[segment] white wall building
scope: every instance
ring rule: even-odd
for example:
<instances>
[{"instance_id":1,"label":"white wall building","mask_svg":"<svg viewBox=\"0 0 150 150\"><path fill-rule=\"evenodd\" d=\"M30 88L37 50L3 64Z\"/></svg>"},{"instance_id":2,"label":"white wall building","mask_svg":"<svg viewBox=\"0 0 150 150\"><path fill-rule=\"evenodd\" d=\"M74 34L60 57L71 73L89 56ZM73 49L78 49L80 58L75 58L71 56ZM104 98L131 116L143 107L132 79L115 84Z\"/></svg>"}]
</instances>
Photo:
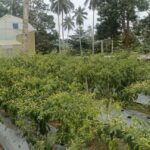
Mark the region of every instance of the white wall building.
<instances>
[{"instance_id":1,"label":"white wall building","mask_svg":"<svg viewBox=\"0 0 150 150\"><path fill-rule=\"evenodd\" d=\"M0 40L16 40L16 36L19 34L22 34L23 26L23 20L20 18L10 15L6 15L1 18L0 19ZM29 32L32 31L36 30L29 24Z\"/></svg>"},{"instance_id":2,"label":"white wall building","mask_svg":"<svg viewBox=\"0 0 150 150\"><path fill-rule=\"evenodd\" d=\"M23 20L20 18L10 15L6 15L1 18L0 19L0 58L3 54L3 56L11 55L15 55L14 52L17 51L21 51L22 45L22 38L23 24ZM29 34L29 48L31 52L35 51L35 33L34 35L35 30L32 26L32 25L29 24L28 26Z\"/></svg>"}]
</instances>

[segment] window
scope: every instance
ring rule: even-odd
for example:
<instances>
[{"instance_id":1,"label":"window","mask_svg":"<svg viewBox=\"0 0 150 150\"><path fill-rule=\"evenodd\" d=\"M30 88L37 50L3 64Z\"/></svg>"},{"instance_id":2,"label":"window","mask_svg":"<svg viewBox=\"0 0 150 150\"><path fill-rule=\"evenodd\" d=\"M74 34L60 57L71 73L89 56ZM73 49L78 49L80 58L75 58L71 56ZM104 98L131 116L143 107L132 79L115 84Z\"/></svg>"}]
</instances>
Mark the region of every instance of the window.
<instances>
[{"instance_id":1,"label":"window","mask_svg":"<svg viewBox=\"0 0 150 150\"><path fill-rule=\"evenodd\" d=\"M17 23L13 23L13 29L17 29L15 30L19 29L19 24Z\"/></svg>"}]
</instances>

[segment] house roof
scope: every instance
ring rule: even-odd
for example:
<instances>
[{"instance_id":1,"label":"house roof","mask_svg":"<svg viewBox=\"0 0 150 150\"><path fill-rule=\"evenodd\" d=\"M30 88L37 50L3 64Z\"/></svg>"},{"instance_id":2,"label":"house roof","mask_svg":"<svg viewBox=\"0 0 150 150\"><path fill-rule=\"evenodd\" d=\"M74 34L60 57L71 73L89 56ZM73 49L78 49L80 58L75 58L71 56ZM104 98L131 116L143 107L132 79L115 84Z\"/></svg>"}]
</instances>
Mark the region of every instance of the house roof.
<instances>
[{"instance_id":1,"label":"house roof","mask_svg":"<svg viewBox=\"0 0 150 150\"><path fill-rule=\"evenodd\" d=\"M7 21L5 22L10 21L8 20L13 18L13 20L17 20L21 23L23 24L23 19L12 15L7 14L7 15L4 16L0 18L0 22L3 21ZM29 26L30 31L35 31L36 30L30 23L28 24Z\"/></svg>"},{"instance_id":2,"label":"house roof","mask_svg":"<svg viewBox=\"0 0 150 150\"><path fill-rule=\"evenodd\" d=\"M0 46L4 46L9 45L7 46L12 45L21 45L21 43L15 40L0 40Z\"/></svg>"}]
</instances>

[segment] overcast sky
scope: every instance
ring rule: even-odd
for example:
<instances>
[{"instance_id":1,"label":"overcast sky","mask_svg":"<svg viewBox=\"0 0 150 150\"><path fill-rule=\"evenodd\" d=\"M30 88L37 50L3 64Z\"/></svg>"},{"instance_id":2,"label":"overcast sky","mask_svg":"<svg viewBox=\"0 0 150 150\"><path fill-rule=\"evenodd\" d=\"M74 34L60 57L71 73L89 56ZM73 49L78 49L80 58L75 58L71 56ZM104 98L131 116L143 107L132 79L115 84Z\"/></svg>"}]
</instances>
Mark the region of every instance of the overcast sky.
<instances>
[{"instance_id":1,"label":"overcast sky","mask_svg":"<svg viewBox=\"0 0 150 150\"><path fill-rule=\"evenodd\" d=\"M92 15L93 17L92 11L89 10L87 6L86 9L86 10L88 14L87 18L89 19L85 20L84 25L84 29L87 29L89 27L87 26L92 26ZM71 0L74 4L76 9L77 8L80 6L85 7L84 4L85 0ZM58 28L57 22L58 20L57 21L57 16L55 15L56 28ZM49 0L46 0L44 1L49 3ZM95 24L97 20L95 17ZM71 34L74 32L72 31L70 34Z\"/></svg>"}]
</instances>

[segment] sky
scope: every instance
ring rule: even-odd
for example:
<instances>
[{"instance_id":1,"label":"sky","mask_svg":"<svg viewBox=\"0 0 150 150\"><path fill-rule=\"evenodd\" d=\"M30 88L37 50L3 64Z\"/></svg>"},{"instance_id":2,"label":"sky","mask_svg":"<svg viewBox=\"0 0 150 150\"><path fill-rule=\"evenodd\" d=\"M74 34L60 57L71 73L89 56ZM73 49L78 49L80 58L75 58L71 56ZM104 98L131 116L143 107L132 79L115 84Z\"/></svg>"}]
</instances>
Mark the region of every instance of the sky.
<instances>
[{"instance_id":1,"label":"sky","mask_svg":"<svg viewBox=\"0 0 150 150\"><path fill-rule=\"evenodd\" d=\"M92 11L88 9L88 5L86 8L86 10L88 14L87 18L89 19L85 20L84 24L84 28L85 30L89 27L87 26L92 26L92 20L93 22L92 15L93 17ZM77 8L80 6L84 7L85 8L84 4L85 0L71 0L74 4L76 9ZM58 20L56 15L54 15L55 17L56 29L58 29L58 23L57 25ZM96 14L95 21L95 25L97 20L97 16ZM49 0L45 0L46 3L49 3ZM73 31L71 31L70 34L73 34ZM65 37L67 34L68 33L65 33Z\"/></svg>"}]
</instances>

